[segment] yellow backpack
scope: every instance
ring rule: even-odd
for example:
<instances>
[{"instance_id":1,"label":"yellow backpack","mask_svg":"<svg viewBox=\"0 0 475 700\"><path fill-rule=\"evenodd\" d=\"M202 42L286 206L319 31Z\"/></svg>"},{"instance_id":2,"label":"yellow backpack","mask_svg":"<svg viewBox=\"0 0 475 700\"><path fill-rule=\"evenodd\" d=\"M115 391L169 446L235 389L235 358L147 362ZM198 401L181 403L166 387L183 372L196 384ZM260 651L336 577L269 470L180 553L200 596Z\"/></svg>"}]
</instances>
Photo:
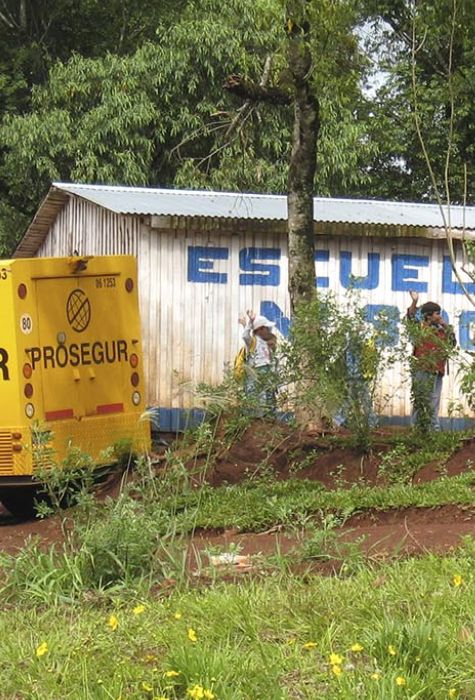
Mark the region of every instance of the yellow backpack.
<instances>
[{"instance_id":1,"label":"yellow backpack","mask_svg":"<svg viewBox=\"0 0 475 700\"><path fill-rule=\"evenodd\" d=\"M243 346L236 355L234 360L233 367L233 376L236 381L241 382L244 380L246 372L246 366L249 354L253 352L256 346L256 338L252 337L249 349L249 352L246 346Z\"/></svg>"},{"instance_id":2,"label":"yellow backpack","mask_svg":"<svg viewBox=\"0 0 475 700\"><path fill-rule=\"evenodd\" d=\"M361 356L361 371L363 379L370 381L374 379L377 373L379 358L379 352L374 337L372 337L364 343Z\"/></svg>"}]
</instances>

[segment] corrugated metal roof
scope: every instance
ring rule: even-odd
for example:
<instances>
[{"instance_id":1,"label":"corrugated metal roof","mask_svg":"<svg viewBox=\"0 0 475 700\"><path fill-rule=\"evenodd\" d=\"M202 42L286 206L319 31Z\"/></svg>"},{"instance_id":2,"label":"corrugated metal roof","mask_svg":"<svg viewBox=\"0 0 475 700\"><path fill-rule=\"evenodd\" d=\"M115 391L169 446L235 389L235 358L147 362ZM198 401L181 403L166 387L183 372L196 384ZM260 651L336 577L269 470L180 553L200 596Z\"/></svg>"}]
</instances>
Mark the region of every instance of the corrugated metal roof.
<instances>
[{"instance_id":1,"label":"corrugated metal roof","mask_svg":"<svg viewBox=\"0 0 475 700\"><path fill-rule=\"evenodd\" d=\"M79 196L116 213L129 214L268 220L285 220L287 216L287 199L285 195L278 195L200 191L61 183L53 183L54 188L70 194ZM442 228L445 222L439 206L430 204L314 197L314 217L316 222L329 222ZM449 212L445 207L444 214L453 228L475 229L475 207L451 206Z\"/></svg>"}]
</instances>

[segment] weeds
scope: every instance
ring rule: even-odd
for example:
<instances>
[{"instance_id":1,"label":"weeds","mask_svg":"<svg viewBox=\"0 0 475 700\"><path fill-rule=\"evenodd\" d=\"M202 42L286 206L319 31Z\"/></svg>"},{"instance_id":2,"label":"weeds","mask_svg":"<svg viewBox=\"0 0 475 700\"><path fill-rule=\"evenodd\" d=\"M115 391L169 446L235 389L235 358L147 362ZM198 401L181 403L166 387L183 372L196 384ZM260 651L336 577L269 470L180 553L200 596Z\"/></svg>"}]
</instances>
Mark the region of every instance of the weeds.
<instances>
[{"instance_id":1,"label":"weeds","mask_svg":"<svg viewBox=\"0 0 475 700\"><path fill-rule=\"evenodd\" d=\"M356 511L414 506L434 506L442 503L473 504L473 488L475 477L472 471L459 476L413 486L397 483L387 488L369 488L361 485L329 492L317 482L296 481L252 480L239 485L212 489L205 485L195 489L186 479L184 466L170 454L171 464L160 479L153 473L147 460L138 463L136 480L124 486L118 498L100 503L91 500L90 494L83 492L72 518L69 512L64 519L65 539L63 545L45 551L33 544L18 557L4 557L3 576L6 599L35 597L40 597L43 590L45 600L80 597L87 590L103 591L109 588L134 586L139 580L159 581L171 578L185 583L188 576L185 563L186 541L184 537L198 528L236 528L245 531L262 531L277 525L288 529L308 528L312 517L318 516L325 526L315 531L304 546L304 555L310 557L339 556L351 566L351 560L357 562L357 553L335 547L334 526Z\"/></svg>"},{"instance_id":2,"label":"weeds","mask_svg":"<svg viewBox=\"0 0 475 700\"><path fill-rule=\"evenodd\" d=\"M175 700L195 697L241 700L252 696L286 700L298 693L301 698L327 697L348 698L447 697L450 689L467 698L475 693L471 663L475 651L473 623L475 604L472 593L473 538L466 538L457 554L444 560L431 556L415 561L375 564L362 557L361 541L344 543L337 530L354 511L449 503L473 505L474 472L415 486L399 481L383 489L360 485L328 491L320 483L300 480L277 481L270 475L219 489L196 483L179 453L167 451L163 472L157 476L148 458L136 461L134 481L123 483L118 498L92 502L87 488L79 492L75 509L65 514L66 544L46 549L31 541L18 556L0 555L1 595L6 612L0 614L3 653L0 677L4 699L29 696L32 683L44 700L57 700L58 684L51 676L61 677L61 696L145 700L154 696ZM279 555L261 565L268 577L233 585L212 579L209 589L190 585L187 536L198 528L230 528L259 531L280 526L305 533L298 555ZM292 559L309 563L336 559L341 563L340 575L327 579L306 573L302 579L289 567ZM447 454L456 442L438 436L424 454ZM200 449L211 449L213 427L199 431ZM401 440L394 445L391 459L396 462L404 457ZM226 546L226 553L240 552L240 544ZM267 469L270 453L264 450L263 470ZM82 464L78 454L70 456L74 465Z\"/></svg>"},{"instance_id":3,"label":"weeds","mask_svg":"<svg viewBox=\"0 0 475 700\"><path fill-rule=\"evenodd\" d=\"M391 349L392 340L390 330L394 320L381 316L373 323L369 323L354 291L349 294L345 310L339 305L331 294L321 296L297 309L291 329L290 340L283 348L285 375L284 384L291 386L294 404L301 407L302 413L317 416L317 420L342 425L350 429L356 446L366 453L372 446L372 429L376 423L375 410L375 400L376 390L384 370L394 362L397 353Z\"/></svg>"},{"instance_id":4,"label":"weeds","mask_svg":"<svg viewBox=\"0 0 475 700\"><path fill-rule=\"evenodd\" d=\"M382 455L379 470L380 475L390 483L410 483L415 474L424 466L433 463L437 464L442 476L445 463L449 457L460 444L461 438L460 434L435 432L429 435L424 435L419 432L414 431L409 438L400 439L389 452Z\"/></svg>"}]
</instances>

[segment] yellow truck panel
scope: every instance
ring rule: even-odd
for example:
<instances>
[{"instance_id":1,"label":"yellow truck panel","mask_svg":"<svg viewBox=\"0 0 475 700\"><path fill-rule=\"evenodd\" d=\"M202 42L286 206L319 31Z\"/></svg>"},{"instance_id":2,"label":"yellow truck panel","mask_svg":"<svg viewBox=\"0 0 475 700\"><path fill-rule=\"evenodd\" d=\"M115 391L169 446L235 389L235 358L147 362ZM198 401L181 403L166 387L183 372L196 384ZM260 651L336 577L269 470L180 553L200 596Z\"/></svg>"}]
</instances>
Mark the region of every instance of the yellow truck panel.
<instances>
[{"instance_id":1,"label":"yellow truck panel","mask_svg":"<svg viewBox=\"0 0 475 700\"><path fill-rule=\"evenodd\" d=\"M93 457L98 465L111 459L103 453L119 441L129 441L135 451L144 451L150 448L150 426L145 417L144 388L136 261L132 256L103 256L87 258L41 258L0 261L0 490L6 486L17 486L31 482L38 464L35 458L35 436L40 432L51 435L51 445L57 465L65 456L69 446L76 446Z\"/></svg>"}]
</instances>

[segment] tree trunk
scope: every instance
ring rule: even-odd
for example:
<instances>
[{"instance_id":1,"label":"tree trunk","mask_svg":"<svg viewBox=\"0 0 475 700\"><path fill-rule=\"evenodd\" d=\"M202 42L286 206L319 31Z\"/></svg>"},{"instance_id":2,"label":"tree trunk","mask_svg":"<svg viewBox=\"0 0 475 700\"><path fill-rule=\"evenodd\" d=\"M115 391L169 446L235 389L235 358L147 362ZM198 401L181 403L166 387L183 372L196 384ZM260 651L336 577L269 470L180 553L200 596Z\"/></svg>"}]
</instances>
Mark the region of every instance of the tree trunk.
<instances>
[{"instance_id":1,"label":"tree trunk","mask_svg":"<svg viewBox=\"0 0 475 700\"><path fill-rule=\"evenodd\" d=\"M294 119L292 148L288 180L288 258L290 306L293 315L300 305L311 301L315 294L314 225L313 201L317 143L320 125L318 100L312 91L309 81L312 63L308 40L309 25L306 19L307 0L289 0L287 7L287 32L289 43L289 68L294 89ZM319 431L323 426L323 419L320 407L316 405L310 406L306 400L300 403L297 398L295 409L295 414L298 425L303 428ZM297 388L297 396L304 397L309 395L308 389L312 384L312 376L303 376ZM311 367L312 363L301 356L302 367Z\"/></svg>"},{"instance_id":2,"label":"tree trunk","mask_svg":"<svg viewBox=\"0 0 475 700\"><path fill-rule=\"evenodd\" d=\"M309 81L312 61L308 43L308 26L305 21L295 22L292 12L296 4L302 7L303 14L306 5L294 0L288 3L288 13L287 30L289 42L289 68L292 75L294 90L294 122L292 148L288 181L288 247L289 269L289 290L291 309L293 313L300 302L311 300L315 293L313 186L316 167L316 150L320 124L318 99L313 95Z\"/></svg>"},{"instance_id":3,"label":"tree trunk","mask_svg":"<svg viewBox=\"0 0 475 700\"><path fill-rule=\"evenodd\" d=\"M318 100L312 92L310 81L312 62L309 44L309 24L306 18L308 9L312 0L288 0L286 27L288 42L288 63L293 92L294 114L293 138L288 180L288 259L290 304L292 316L301 304L311 301L315 294L313 186L316 167L316 150L320 124ZM260 101L281 105L289 103L289 95L278 88L251 83L239 75L232 75L226 80L225 89L240 96L253 103ZM310 405L304 400L299 404L297 399L295 407L295 415L300 426L319 430L322 426L321 410L318 405ZM314 377L303 376L297 391L297 396L305 397ZM302 367L312 367L311 362L302 356Z\"/></svg>"}]
</instances>

